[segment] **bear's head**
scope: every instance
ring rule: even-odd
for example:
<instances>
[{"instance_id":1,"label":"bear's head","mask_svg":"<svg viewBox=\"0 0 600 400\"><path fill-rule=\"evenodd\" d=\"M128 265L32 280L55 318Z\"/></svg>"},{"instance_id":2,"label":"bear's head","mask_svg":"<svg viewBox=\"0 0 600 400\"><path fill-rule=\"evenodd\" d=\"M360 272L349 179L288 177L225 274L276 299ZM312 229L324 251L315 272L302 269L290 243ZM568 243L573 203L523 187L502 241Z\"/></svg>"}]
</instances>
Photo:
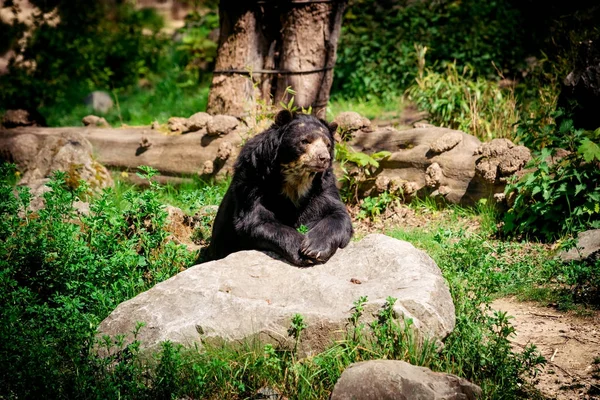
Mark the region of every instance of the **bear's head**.
<instances>
[{"instance_id":1,"label":"bear's head","mask_svg":"<svg viewBox=\"0 0 600 400\"><path fill-rule=\"evenodd\" d=\"M337 125L333 123L329 125L324 121L310 115L302 114L293 114L285 110L278 113L274 122L279 128L281 133L279 146L277 151L279 164L286 170L294 170L299 173L322 172L328 169L331 165L334 153L334 135Z\"/></svg>"},{"instance_id":2,"label":"bear's head","mask_svg":"<svg viewBox=\"0 0 600 400\"><path fill-rule=\"evenodd\" d=\"M309 191L314 177L317 173L323 172L331 167L334 154L334 135L337 125L333 123L329 125L324 121L310 115L302 114L293 114L285 110L278 113L275 120L275 124L280 132L280 140L277 152L277 159L284 181L283 193L295 203Z\"/></svg>"}]
</instances>

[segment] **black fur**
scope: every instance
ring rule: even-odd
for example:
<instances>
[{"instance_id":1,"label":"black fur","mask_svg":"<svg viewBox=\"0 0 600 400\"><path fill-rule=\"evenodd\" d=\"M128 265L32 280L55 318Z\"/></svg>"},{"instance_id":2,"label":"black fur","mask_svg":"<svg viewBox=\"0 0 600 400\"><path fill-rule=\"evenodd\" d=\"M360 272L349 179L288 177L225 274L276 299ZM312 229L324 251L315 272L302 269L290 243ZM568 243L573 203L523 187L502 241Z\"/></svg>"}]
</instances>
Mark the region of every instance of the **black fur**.
<instances>
[{"instance_id":1,"label":"black fur","mask_svg":"<svg viewBox=\"0 0 600 400\"><path fill-rule=\"evenodd\" d=\"M214 224L211 244L208 253L210 258L219 259L239 250L255 249L274 251L295 265L306 266L327 261L338 249L346 246L350 241L353 231L350 218L344 205L341 201L331 165L333 154L335 125L328 126L325 122L312 116L301 114L293 115L283 110L277 116L274 124L267 130L249 140L242 150L236 162L232 182L219 208ZM321 170L311 173L312 183L304 196L294 199L283 193L284 181L283 165L298 160L304 153L309 143L321 138L327 145L329 159L321 154L321 160L324 164ZM298 232L297 228L303 225L309 229L305 235Z\"/></svg>"}]
</instances>

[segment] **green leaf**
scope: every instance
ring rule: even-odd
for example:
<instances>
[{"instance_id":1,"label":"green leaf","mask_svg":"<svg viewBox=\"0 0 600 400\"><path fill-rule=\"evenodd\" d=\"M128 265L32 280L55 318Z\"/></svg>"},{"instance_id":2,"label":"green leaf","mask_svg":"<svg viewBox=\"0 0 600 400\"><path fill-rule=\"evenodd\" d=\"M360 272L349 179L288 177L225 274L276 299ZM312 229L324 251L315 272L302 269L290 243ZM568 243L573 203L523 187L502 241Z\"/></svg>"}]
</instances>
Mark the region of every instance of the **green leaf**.
<instances>
[{"instance_id":1,"label":"green leaf","mask_svg":"<svg viewBox=\"0 0 600 400\"><path fill-rule=\"evenodd\" d=\"M578 148L578 153L581 154L586 162L590 162L595 159L600 161L600 146L589 139L586 138Z\"/></svg>"}]
</instances>

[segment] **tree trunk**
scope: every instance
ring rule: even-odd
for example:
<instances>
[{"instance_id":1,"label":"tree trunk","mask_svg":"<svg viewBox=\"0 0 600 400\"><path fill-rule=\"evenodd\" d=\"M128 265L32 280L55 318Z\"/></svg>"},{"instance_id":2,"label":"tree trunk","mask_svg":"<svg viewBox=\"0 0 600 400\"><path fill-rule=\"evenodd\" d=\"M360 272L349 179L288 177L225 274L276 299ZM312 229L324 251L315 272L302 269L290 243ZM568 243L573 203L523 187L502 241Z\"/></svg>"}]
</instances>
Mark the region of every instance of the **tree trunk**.
<instances>
[{"instance_id":1,"label":"tree trunk","mask_svg":"<svg viewBox=\"0 0 600 400\"><path fill-rule=\"evenodd\" d=\"M221 31L216 66L208 102L208 112L234 115L240 117L248 115L255 106L259 96L265 103L278 105L281 100L287 103L286 88L290 87L296 91L294 104L299 107L312 107L314 114L324 117L333 78L333 70L343 14L347 0L330 1L324 0L271 4L260 1L248 2L246 6L234 5L234 0L220 2Z\"/></svg>"},{"instance_id":2,"label":"tree trunk","mask_svg":"<svg viewBox=\"0 0 600 400\"><path fill-rule=\"evenodd\" d=\"M249 7L238 6L234 0L221 0L220 5L220 33L218 54L215 67L215 71L242 70L246 69L251 70L263 69L265 49L268 45L261 28L261 15ZM253 84L247 75L237 73L215 73L212 83L208 101L208 112L212 114L227 114L239 117L247 113L253 102L255 96Z\"/></svg>"}]
</instances>

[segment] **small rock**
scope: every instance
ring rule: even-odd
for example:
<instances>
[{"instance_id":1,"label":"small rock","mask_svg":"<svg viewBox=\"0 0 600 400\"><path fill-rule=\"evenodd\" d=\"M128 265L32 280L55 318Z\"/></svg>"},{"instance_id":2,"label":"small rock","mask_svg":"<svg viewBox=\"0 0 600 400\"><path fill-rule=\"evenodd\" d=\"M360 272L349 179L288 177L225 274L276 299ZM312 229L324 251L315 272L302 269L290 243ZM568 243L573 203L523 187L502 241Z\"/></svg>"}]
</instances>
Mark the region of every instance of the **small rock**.
<instances>
[{"instance_id":1,"label":"small rock","mask_svg":"<svg viewBox=\"0 0 600 400\"><path fill-rule=\"evenodd\" d=\"M228 159L230 157L234 150L232 144L228 142L224 142L219 145L219 146L217 154L217 158L220 160L224 161Z\"/></svg>"},{"instance_id":2,"label":"small rock","mask_svg":"<svg viewBox=\"0 0 600 400\"><path fill-rule=\"evenodd\" d=\"M109 128L110 126L106 119L102 117L100 117L93 115L88 115L88 116L83 117L82 122L84 126L91 126L104 127Z\"/></svg>"},{"instance_id":3,"label":"small rock","mask_svg":"<svg viewBox=\"0 0 600 400\"><path fill-rule=\"evenodd\" d=\"M214 171L214 163L212 160L208 160L204 162L203 166L202 175L212 175Z\"/></svg>"},{"instance_id":4,"label":"small rock","mask_svg":"<svg viewBox=\"0 0 600 400\"><path fill-rule=\"evenodd\" d=\"M438 163L433 163L426 169L425 174L426 185L430 187L438 187L441 182L444 176L442 169Z\"/></svg>"},{"instance_id":5,"label":"small rock","mask_svg":"<svg viewBox=\"0 0 600 400\"><path fill-rule=\"evenodd\" d=\"M343 112L339 114L334 118L333 122L338 124L338 130L344 134L353 132L359 130L369 130L371 126L371 121L367 118L366 118L355 112L347 111L349 112Z\"/></svg>"},{"instance_id":6,"label":"small rock","mask_svg":"<svg viewBox=\"0 0 600 400\"><path fill-rule=\"evenodd\" d=\"M420 128L435 128L435 125L425 122L415 122L413 125L413 127L417 129Z\"/></svg>"},{"instance_id":7,"label":"small rock","mask_svg":"<svg viewBox=\"0 0 600 400\"><path fill-rule=\"evenodd\" d=\"M332 400L369 400L416 399L439 400L474 400L480 398L482 392L480 387L464 379L451 374L434 372L427 368L412 365L404 361L388 360L373 360L350 365L342 374L336 384L330 398Z\"/></svg>"},{"instance_id":8,"label":"small rock","mask_svg":"<svg viewBox=\"0 0 600 400\"><path fill-rule=\"evenodd\" d=\"M391 180L388 176L378 175L375 181L375 187L378 193L382 193L388 190L391 182Z\"/></svg>"},{"instance_id":9,"label":"small rock","mask_svg":"<svg viewBox=\"0 0 600 400\"><path fill-rule=\"evenodd\" d=\"M463 137L462 133L457 131L452 131L446 133L436 140L431 144L431 151L439 154L450 150L460 143Z\"/></svg>"},{"instance_id":10,"label":"small rock","mask_svg":"<svg viewBox=\"0 0 600 400\"><path fill-rule=\"evenodd\" d=\"M145 136L142 136L141 141L140 139L139 147L146 149L150 148L152 146L152 142Z\"/></svg>"},{"instance_id":11,"label":"small rock","mask_svg":"<svg viewBox=\"0 0 600 400\"><path fill-rule=\"evenodd\" d=\"M107 113L113 106L113 101L110 94L106 92L102 91L94 91L87 96L84 101L86 105L90 106L95 111L103 113Z\"/></svg>"},{"instance_id":12,"label":"small rock","mask_svg":"<svg viewBox=\"0 0 600 400\"><path fill-rule=\"evenodd\" d=\"M451 189L447 186L440 186L437 191L438 191L439 195L444 196L448 195L451 191Z\"/></svg>"},{"instance_id":13,"label":"small rock","mask_svg":"<svg viewBox=\"0 0 600 400\"><path fill-rule=\"evenodd\" d=\"M151 125L151 129L155 130L159 130L160 128L160 124L157 120L153 121Z\"/></svg>"},{"instance_id":14,"label":"small rock","mask_svg":"<svg viewBox=\"0 0 600 400\"><path fill-rule=\"evenodd\" d=\"M187 132L187 120L186 118L178 117L172 117L170 118L169 118L167 123L168 129L172 132L178 132L183 133Z\"/></svg>"},{"instance_id":15,"label":"small rock","mask_svg":"<svg viewBox=\"0 0 600 400\"><path fill-rule=\"evenodd\" d=\"M419 190L419 186L418 183L414 182L403 182L402 186L402 190L404 194L410 196L414 194Z\"/></svg>"},{"instance_id":16,"label":"small rock","mask_svg":"<svg viewBox=\"0 0 600 400\"><path fill-rule=\"evenodd\" d=\"M187 132L194 132L206 128L207 124L213 117L204 112L198 112L189 117L187 121Z\"/></svg>"},{"instance_id":17,"label":"small rock","mask_svg":"<svg viewBox=\"0 0 600 400\"><path fill-rule=\"evenodd\" d=\"M7 110L4 114L2 121L2 125L7 128L13 128L23 126L45 126L45 120L42 115L36 112L31 112L27 110L21 109L17 109L15 110Z\"/></svg>"},{"instance_id":18,"label":"small rock","mask_svg":"<svg viewBox=\"0 0 600 400\"><path fill-rule=\"evenodd\" d=\"M211 136L227 135L237 127L239 123L238 119L232 116L228 115L215 115L207 124L207 134Z\"/></svg>"}]
</instances>

